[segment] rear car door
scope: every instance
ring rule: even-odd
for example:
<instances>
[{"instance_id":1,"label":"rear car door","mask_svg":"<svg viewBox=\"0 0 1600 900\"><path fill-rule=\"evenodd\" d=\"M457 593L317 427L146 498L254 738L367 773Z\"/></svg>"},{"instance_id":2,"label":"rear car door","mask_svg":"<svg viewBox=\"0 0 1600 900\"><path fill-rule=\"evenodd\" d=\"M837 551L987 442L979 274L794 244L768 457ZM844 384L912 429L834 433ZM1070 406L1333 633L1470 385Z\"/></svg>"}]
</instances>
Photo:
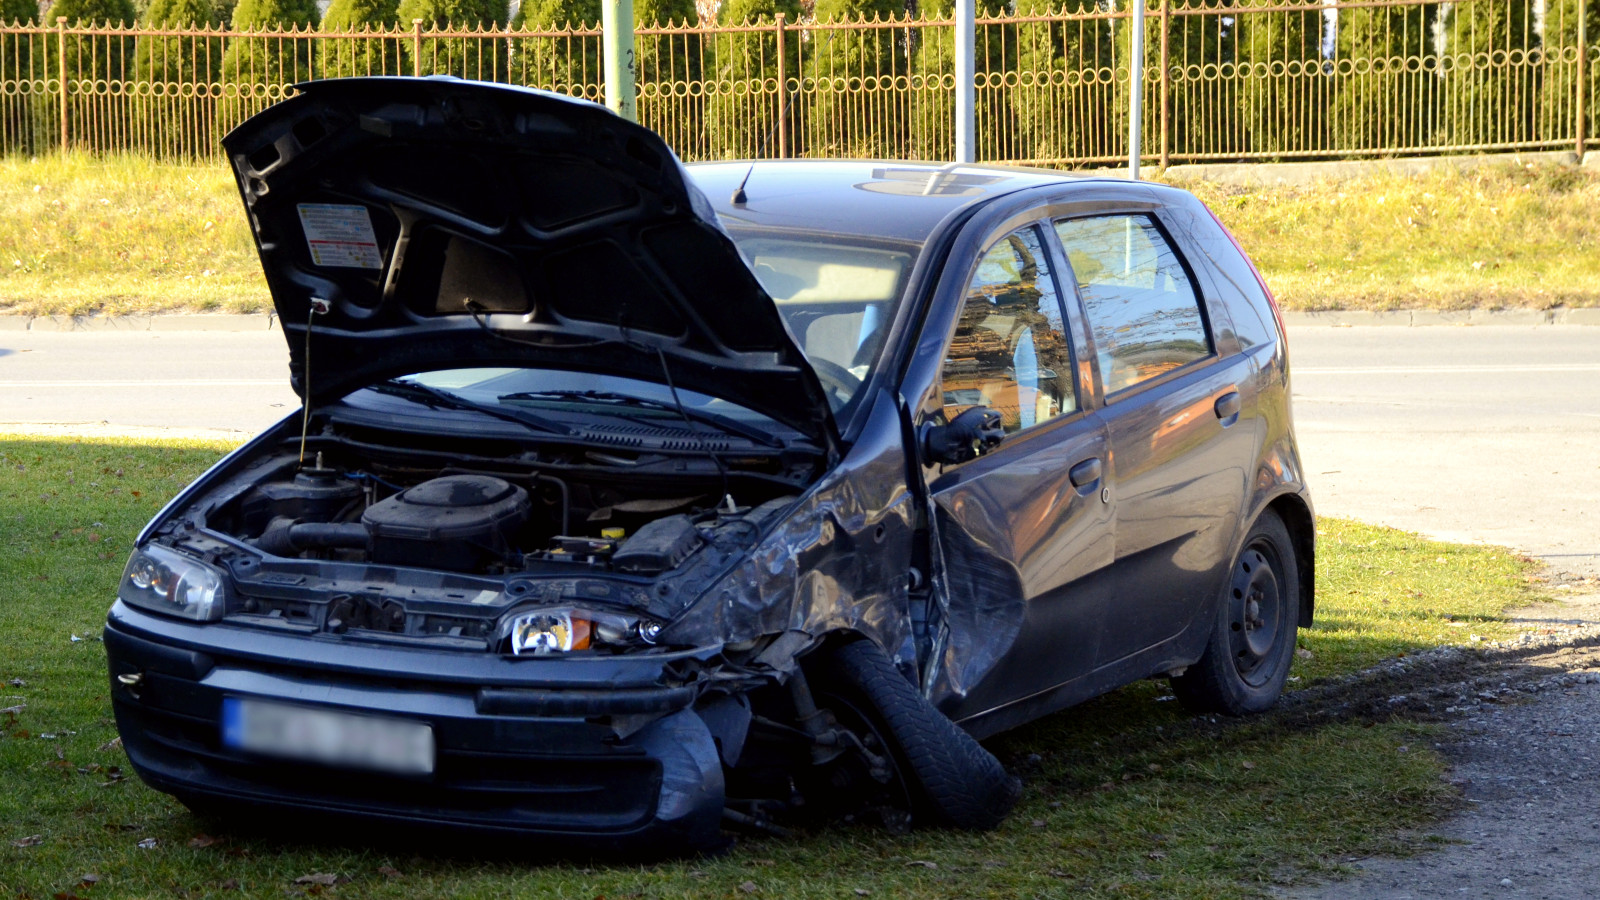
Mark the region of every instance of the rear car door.
<instances>
[{"instance_id":1,"label":"rear car door","mask_svg":"<svg viewBox=\"0 0 1600 900\"><path fill-rule=\"evenodd\" d=\"M966 719L1072 679L1091 668L1111 591L1108 569L1113 557L1110 506L1101 497L1107 461L1107 430L1100 416L1084 407L1079 365L1087 346L1084 332L1066 317L1045 227L1030 224L992 241L972 272L942 369L943 419L947 421L976 405L998 410L1007 437L991 451L967 462L926 469L945 580L947 639L933 696L952 719Z\"/></svg>"},{"instance_id":2,"label":"rear car door","mask_svg":"<svg viewBox=\"0 0 1600 900\"><path fill-rule=\"evenodd\" d=\"M1053 228L1066 256L1093 348L1094 366L1102 388L1110 449L1108 486L1115 500L1115 628L1107 628L1100 661L1108 665L1145 651L1161 655L1161 644L1180 635L1212 601L1227 567L1244 502L1254 442L1251 429L1238 427L1239 420L1254 413L1244 409L1240 386L1248 382L1249 367L1229 329L1214 329L1204 293L1210 283L1194 270L1156 214L1141 211L1056 219Z\"/></svg>"}]
</instances>

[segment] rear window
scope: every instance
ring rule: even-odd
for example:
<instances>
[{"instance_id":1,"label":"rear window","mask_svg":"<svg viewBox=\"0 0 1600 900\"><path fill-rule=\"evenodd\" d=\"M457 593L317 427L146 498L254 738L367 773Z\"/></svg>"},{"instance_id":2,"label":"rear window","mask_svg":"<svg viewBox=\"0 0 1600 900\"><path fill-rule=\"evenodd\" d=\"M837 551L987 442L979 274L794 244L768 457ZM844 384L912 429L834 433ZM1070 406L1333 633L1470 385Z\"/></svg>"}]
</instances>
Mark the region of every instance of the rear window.
<instances>
[{"instance_id":1,"label":"rear window","mask_svg":"<svg viewBox=\"0 0 1600 900\"><path fill-rule=\"evenodd\" d=\"M1105 392L1112 395L1211 355L1212 349L1193 283L1174 250L1151 218L1143 215L1117 215L1064 220L1055 224L1076 280L1094 342Z\"/></svg>"}]
</instances>

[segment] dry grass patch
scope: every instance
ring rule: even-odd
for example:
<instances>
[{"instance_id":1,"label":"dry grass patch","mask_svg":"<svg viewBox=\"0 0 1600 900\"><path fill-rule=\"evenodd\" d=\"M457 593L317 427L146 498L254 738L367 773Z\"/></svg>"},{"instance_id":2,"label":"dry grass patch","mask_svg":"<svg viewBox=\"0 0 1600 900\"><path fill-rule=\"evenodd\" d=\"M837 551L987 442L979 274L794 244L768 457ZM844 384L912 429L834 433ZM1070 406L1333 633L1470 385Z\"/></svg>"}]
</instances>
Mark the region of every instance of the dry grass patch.
<instances>
[{"instance_id":1,"label":"dry grass patch","mask_svg":"<svg viewBox=\"0 0 1600 900\"><path fill-rule=\"evenodd\" d=\"M1285 307L1294 310L1591 306L1600 302L1600 174L1574 168L1502 168L1467 173L1441 172L1419 177L1393 176L1299 188L1228 188L1203 183L1187 185L1214 207L1257 262ZM101 159L74 156L0 162L0 313L87 315L170 311L255 312L271 307L232 177L222 165L191 167L160 165L132 157Z\"/></svg>"}]
</instances>

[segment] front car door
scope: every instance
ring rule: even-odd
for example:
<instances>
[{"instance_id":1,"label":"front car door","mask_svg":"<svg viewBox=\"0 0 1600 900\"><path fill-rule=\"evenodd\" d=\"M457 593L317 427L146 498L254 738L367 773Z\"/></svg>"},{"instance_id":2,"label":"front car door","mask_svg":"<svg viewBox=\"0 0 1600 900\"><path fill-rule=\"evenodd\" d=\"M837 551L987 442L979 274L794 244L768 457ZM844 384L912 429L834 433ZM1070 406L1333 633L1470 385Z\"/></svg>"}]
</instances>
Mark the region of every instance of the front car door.
<instances>
[{"instance_id":1,"label":"front car door","mask_svg":"<svg viewBox=\"0 0 1600 900\"><path fill-rule=\"evenodd\" d=\"M977 733L987 733L1012 724L1002 706L1069 681L1092 668L1111 590L1109 568L1113 555L1111 507L1101 497L1107 461L1107 430L1100 416L1084 407L1079 361L1085 356L1085 332L1066 317L1057 269L1044 225L1030 224L995 236L972 267L946 270L968 280L958 321L948 341L938 389L944 407L929 418L943 422L976 405L998 410L1006 435L998 447L965 463L925 468L941 565L942 627L929 694L945 713Z\"/></svg>"}]
</instances>

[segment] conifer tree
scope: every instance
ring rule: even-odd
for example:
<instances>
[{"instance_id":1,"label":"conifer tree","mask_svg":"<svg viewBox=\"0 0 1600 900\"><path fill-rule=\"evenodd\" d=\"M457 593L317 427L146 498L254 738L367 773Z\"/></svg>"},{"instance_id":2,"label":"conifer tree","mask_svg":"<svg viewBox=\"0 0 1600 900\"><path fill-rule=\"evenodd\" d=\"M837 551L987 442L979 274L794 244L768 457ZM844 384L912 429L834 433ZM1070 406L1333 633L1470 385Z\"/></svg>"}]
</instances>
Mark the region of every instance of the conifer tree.
<instances>
[{"instance_id":1,"label":"conifer tree","mask_svg":"<svg viewBox=\"0 0 1600 900\"><path fill-rule=\"evenodd\" d=\"M420 73L424 75L445 74L480 80L506 80L508 55L506 41L492 38L442 38L426 38L421 43ZM424 32L430 29L481 30L496 30L504 28L509 15L508 0L401 0L397 12L400 23L407 24L421 18ZM411 48L407 44L404 51L407 73L414 61L410 59Z\"/></svg>"},{"instance_id":2,"label":"conifer tree","mask_svg":"<svg viewBox=\"0 0 1600 900\"><path fill-rule=\"evenodd\" d=\"M1020 23L1016 28L1014 82L1006 97L1012 114L1012 143L1000 150L1003 157L1048 164L1111 152L1104 144L1109 130L1113 88L1106 76L1114 64L1110 32L1105 20L1087 20ZM1093 0L1016 0L1016 15L1031 16L1059 13L1080 14L1098 11Z\"/></svg>"},{"instance_id":3,"label":"conifer tree","mask_svg":"<svg viewBox=\"0 0 1600 900\"><path fill-rule=\"evenodd\" d=\"M1541 91L1541 134L1546 140L1576 136L1577 115L1586 115L1584 134L1589 141L1600 135L1600 65L1595 58L1596 48L1600 46L1600 0L1546 0L1543 42L1545 63ZM1586 110L1576 110L1576 63L1579 28L1578 10L1585 7L1587 11L1584 33L1590 58L1586 71L1585 98Z\"/></svg>"},{"instance_id":4,"label":"conifer tree","mask_svg":"<svg viewBox=\"0 0 1600 900\"><path fill-rule=\"evenodd\" d=\"M909 67L904 53L897 53L895 39L900 29L849 29L817 28L813 32L806 75L816 87L807 108L806 142L808 155L865 158L894 158L904 131L898 127L885 93L879 90L884 79L907 73ZM895 0L817 0L813 10L819 24L885 20L899 16L904 6Z\"/></svg>"},{"instance_id":5,"label":"conifer tree","mask_svg":"<svg viewBox=\"0 0 1600 900\"><path fill-rule=\"evenodd\" d=\"M718 33L711 48L715 67L710 81L718 91L706 100L707 157L715 158L745 158L772 157L779 154L779 93L790 90L786 84L778 84L778 43L775 31ZM801 15L798 0L725 0L718 14L719 26L772 25L781 11L790 27ZM785 35L784 80L798 79L798 54L801 36L798 32ZM787 105L791 112L788 133L795 133L792 111L797 99L791 92Z\"/></svg>"},{"instance_id":6,"label":"conifer tree","mask_svg":"<svg viewBox=\"0 0 1600 900\"><path fill-rule=\"evenodd\" d=\"M39 128L34 109L36 99L33 94L19 94L0 96L0 148L14 148L31 155L40 152L48 139L48 133ZM22 82L46 77L43 72L45 57L43 45L48 35L0 35L0 81ZM29 25L37 18L38 8L34 0L0 0L0 25Z\"/></svg>"},{"instance_id":7,"label":"conifer tree","mask_svg":"<svg viewBox=\"0 0 1600 900\"><path fill-rule=\"evenodd\" d=\"M75 90L74 86L91 85L99 81L119 81L126 78L125 60L134 54L135 46L132 38L103 35L68 35L64 42L64 58L69 97L68 122L83 122L93 100L87 92ZM137 18L132 0L57 0L44 14L42 21L53 25L58 18L65 18L69 25L133 26ZM35 135L40 136L39 149L59 142L61 110L57 97L38 95L35 99L31 115ZM37 78L52 79L59 77L63 56L55 36L42 35L29 57Z\"/></svg>"},{"instance_id":8,"label":"conifer tree","mask_svg":"<svg viewBox=\"0 0 1600 900\"><path fill-rule=\"evenodd\" d=\"M322 77L348 77L370 75L402 75L400 41L395 38L374 37L370 39L340 38L321 41L320 58ZM348 33L369 30L376 32L392 31L398 21L397 0L333 0L321 22L321 31L332 33Z\"/></svg>"},{"instance_id":9,"label":"conifer tree","mask_svg":"<svg viewBox=\"0 0 1600 900\"><path fill-rule=\"evenodd\" d=\"M1280 153L1322 149L1326 143L1328 97L1326 90L1327 78L1321 74L1323 17L1321 12L1254 12L1243 6L1237 18L1238 88L1240 153L1247 150ZM1255 0L1259 3L1278 5L1274 0Z\"/></svg>"},{"instance_id":10,"label":"conifer tree","mask_svg":"<svg viewBox=\"0 0 1600 900\"><path fill-rule=\"evenodd\" d=\"M1540 48L1539 36L1535 33L1532 4L1518 0L1483 0L1454 6L1443 23L1446 56L1453 60L1444 79L1439 103L1447 128L1436 137L1455 145L1533 141L1537 91L1543 72L1521 65L1497 65L1496 61L1524 61Z\"/></svg>"},{"instance_id":11,"label":"conifer tree","mask_svg":"<svg viewBox=\"0 0 1600 900\"><path fill-rule=\"evenodd\" d=\"M599 101L603 95L600 42L595 38L559 36L518 38L513 65L513 80L523 84ZM600 0L524 0L510 23L513 30L554 32L574 28L597 28L601 18Z\"/></svg>"},{"instance_id":12,"label":"conifer tree","mask_svg":"<svg viewBox=\"0 0 1600 900\"><path fill-rule=\"evenodd\" d=\"M703 36L692 32L683 34L638 35L635 42L635 83L638 94L638 122L657 131L681 155L695 157L706 156L707 137L702 127L705 104L698 87L703 75ZM634 0L635 27L666 26L695 26L699 20L694 0Z\"/></svg>"},{"instance_id":13,"label":"conifer tree","mask_svg":"<svg viewBox=\"0 0 1600 900\"><path fill-rule=\"evenodd\" d=\"M1335 92L1330 110L1330 149L1351 151L1387 149L1414 146L1432 134L1437 120L1438 76L1435 72L1405 72L1404 59L1429 52L1431 8L1418 6L1349 8L1339 10L1336 49L1333 61Z\"/></svg>"}]
</instances>

